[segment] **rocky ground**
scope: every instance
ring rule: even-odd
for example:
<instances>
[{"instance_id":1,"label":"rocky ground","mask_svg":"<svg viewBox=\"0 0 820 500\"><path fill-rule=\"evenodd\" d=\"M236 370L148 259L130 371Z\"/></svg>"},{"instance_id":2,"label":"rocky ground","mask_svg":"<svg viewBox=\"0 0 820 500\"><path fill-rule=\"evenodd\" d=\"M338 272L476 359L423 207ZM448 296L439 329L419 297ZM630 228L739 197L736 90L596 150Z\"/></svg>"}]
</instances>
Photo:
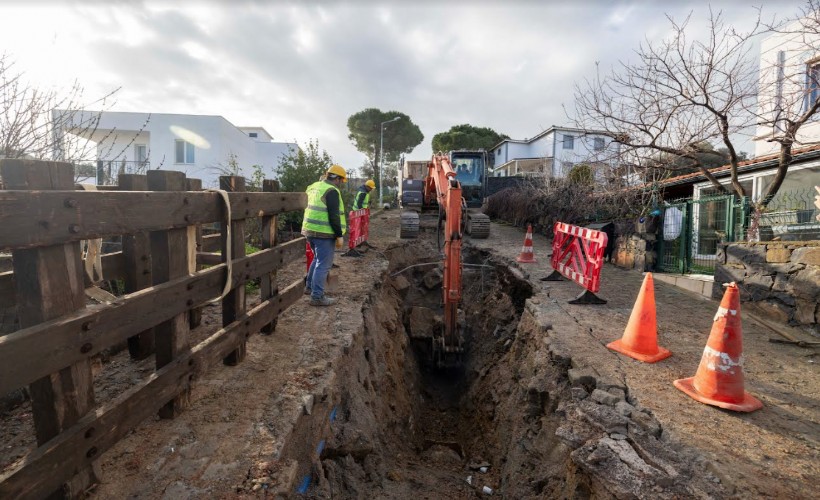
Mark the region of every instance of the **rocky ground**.
<instances>
[{"instance_id":1,"label":"rocky ground","mask_svg":"<svg viewBox=\"0 0 820 500\"><path fill-rule=\"evenodd\" d=\"M643 276L606 265L600 295L609 301L604 306L575 306L565 303L581 290L571 282L541 282L548 270L546 241L536 234L534 245L539 264L514 264L524 238L521 229L494 224L489 240L467 240L464 309L467 350L461 370L431 370L425 354L424 332L434 327L438 304L435 237L428 233L414 243L397 240L398 211L386 211L373 217L370 242L377 247L360 258L337 258L335 307L316 309L301 300L281 317L275 334L250 338L246 361L235 367L219 367L195 383L190 409L173 421L148 420L101 458L104 481L90 494L98 498L220 498L305 495L320 498L467 498L491 494L512 498L738 498L761 497L813 498L812 484L818 476L819 428L817 350L768 343L772 332L748 317L743 320L746 388L765 403L763 409L750 414L732 413L695 402L670 385L673 379L694 375L718 304L656 281L660 343L675 354L654 366L640 363L605 349L606 343L621 336ZM95 383L99 399L111 398L151 371L154 359L132 364L122 352L100 363ZM0 466L9 466L33 445L30 411L24 403L2 413ZM207 309L197 339L219 326L218 310ZM305 269L297 262L279 275L283 284L300 279Z\"/></svg>"}]
</instances>

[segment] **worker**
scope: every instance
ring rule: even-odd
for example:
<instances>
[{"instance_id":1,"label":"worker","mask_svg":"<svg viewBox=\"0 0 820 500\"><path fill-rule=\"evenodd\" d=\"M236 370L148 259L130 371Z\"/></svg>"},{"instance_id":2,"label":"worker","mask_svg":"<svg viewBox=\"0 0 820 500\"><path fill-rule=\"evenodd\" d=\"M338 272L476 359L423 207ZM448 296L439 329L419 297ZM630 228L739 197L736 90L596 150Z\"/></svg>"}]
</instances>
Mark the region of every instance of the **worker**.
<instances>
[{"instance_id":1,"label":"worker","mask_svg":"<svg viewBox=\"0 0 820 500\"><path fill-rule=\"evenodd\" d=\"M359 187L356 194L354 198L352 210L357 211L355 210L365 209L369 208L370 202L370 193L375 187L375 183L372 179L368 179L363 185Z\"/></svg>"},{"instance_id":2,"label":"worker","mask_svg":"<svg viewBox=\"0 0 820 500\"><path fill-rule=\"evenodd\" d=\"M303 219L302 233L306 238L314 254L314 258L309 268L305 283L305 293L310 295L310 306L330 306L337 301L325 295L327 276L333 264L334 254L334 242L336 250L343 247L343 237L347 230L344 205L339 188L347 179L346 171L339 165L333 164L322 179L310 185L306 190L308 200Z\"/></svg>"}]
</instances>

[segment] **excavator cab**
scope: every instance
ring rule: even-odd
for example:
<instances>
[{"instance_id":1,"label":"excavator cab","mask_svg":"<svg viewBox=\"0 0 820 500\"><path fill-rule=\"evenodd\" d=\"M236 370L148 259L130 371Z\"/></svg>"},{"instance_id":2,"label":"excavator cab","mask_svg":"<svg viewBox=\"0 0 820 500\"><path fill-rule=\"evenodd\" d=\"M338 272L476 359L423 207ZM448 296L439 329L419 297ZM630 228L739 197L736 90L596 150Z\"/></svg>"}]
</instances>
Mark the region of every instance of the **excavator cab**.
<instances>
[{"instance_id":1,"label":"excavator cab","mask_svg":"<svg viewBox=\"0 0 820 500\"><path fill-rule=\"evenodd\" d=\"M481 208L485 194L485 155L483 151L450 152L450 160L456 172L456 178L460 183L462 190L462 195L468 208Z\"/></svg>"}]
</instances>

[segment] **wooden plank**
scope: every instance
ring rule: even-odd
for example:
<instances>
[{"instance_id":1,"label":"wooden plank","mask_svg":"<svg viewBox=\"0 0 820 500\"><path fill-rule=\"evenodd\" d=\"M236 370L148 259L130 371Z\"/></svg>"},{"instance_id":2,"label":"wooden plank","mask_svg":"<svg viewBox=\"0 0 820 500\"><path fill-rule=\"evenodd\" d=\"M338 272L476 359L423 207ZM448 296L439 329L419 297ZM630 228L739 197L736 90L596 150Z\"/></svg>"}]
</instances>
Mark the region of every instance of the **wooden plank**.
<instances>
[{"instance_id":1,"label":"wooden plank","mask_svg":"<svg viewBox=\"0 0 820 500\"><path fill-rule=\"evenodd\" d=\"M120 297L111 304L94 306L63 317L0 337L0 395L19 388L35 379L92 356L106 348L173 317L194 306L218 297L224 288L226 264L221 264L192 275ZM284 244L233 261L233 269L242 270L231 274L231 287L236 287L275 268L279 268L304 256L305 240L300 238ZM37 358L37 363L20 362Z\"/></svg>"},{"instance_id":2,"label":"wooden plank","mask_svg":"<svg viewBox=\"0 0 820 500\"><path fill-rule=\"evenodd\" d=\"M153 284L157 285L189 274L188 228L184 227L150 232L151 267ZM185 311L154 327L154 337L156 368L160 369L182 355L190 349L188 340L190 328L188 317L188 309L192 304L187 304L189 298L183 297L187 305ZM148 188L160 191L184 191L187 187L185 174L181 172L153 170L148 172ZM174 418L189 405L190 394L187 388L159 410L160 418Z\"/></svg>"},{"instance_id":3,"label":"wooden plank","mask_svg":"<svg viewBox=\"0 0 820 500\"><path fill-rule=\"evenodd\" d=\"M14 281L14 275L12 271L0 273L0 309L13 307L16 303L16 297Z\"/></svg>"},{"instance_id":4,"label":"wooden plank","mask_svg":"<svg viewBox=\"0 0 820 500\"><path fill-rule=\"evenodd\" d=\"M263 249L271 248L276 245L277 216L264 216L261 220L261 240ZM275 269L271 273L261 276L260 281L260 299L264 301L276 296L278 293L278 289L276 279L277 273ZM263 179L263 192L279 192L279 184L277 180ZM261 333L266 334L271 334L275 331L276 325L276 319L271 323L263 326Z\"/></svg>"},{"instance_id":5,"label":"wooden plank","mask_svg":"<svg viewBox=\"0 0 820 500\"><path fill-rule=\"evenodd\" d=\"M223 257L228 255L228 248L230 251L231 259L245 257L245 225L244 220L230 222L230 240L227 231L222 231L221 246L221 253ZM230 290L222 300L222 323L223 327L233 323L236 319L244 314L246 309L246 301L245 286L241 285ZM240 176L220 176L220 189L232 193L241 193L246 191L245 178ZM223 361L226 365L234 366L244 360L246 353L246 342L241 340L235 351L231 352ZM240 269L235 272L242 272Z\"/></svg>"},{"instance_id":6,"label":"wooden plank","mask_svg":"<svg viewBox=\"0 0 820 500\"><path fill-rule=\"evenodd\" d=\"M85 308L84 279L80 242L72 242L38 249L13 250L12 257L18 316L22 330ZM59 369L33 381L29 387L37 445L43 445L72 426L95 406L90 359L83 359ZM74 168L68 163L10 160L0 160L0 173L7 188L19 190L36 189L72 189L74 185ZM56 484L49 490L42 493L59 499L64 493L71 498L77 497L91 485L99 480L99 470L95 465L77 468L57 478L63 485ZM19 358L12 363L35 364L37 358Z\"/></svg>"},{"instance_id":7,"label":"wooden plank","mask_svg":"<svg viewBox=\"0 0 820 500\"><path fill-rule=\"evenodd\" d=\"M7 272L12 270L12 263L10 254L0 254L0 272Z\"/></svg>"},{"instance_id":8,"label":"wooden plank","mask_svg":"<svg viewBox=\"0 0 820 500\"><path fill-rule=\"evenodd\" d=\"M129 235L122 235L122 260L124 268L123 279L126 293L131 293L153 286L151 251L151 244L148 232L143 231ZM127 343L130 357L134 360L142 360L154 353L155 343L154 328L150 328L128 338ZM118 179L119 190L126 191L148 191L148 175L126 174L119 174ZM103 270L103 276L107 279L111 279Z\"/></svg>"},{"instance_id":9,"label":"wooden plank","mask_svg":"<svg viewBox=\"0 0 820 500\"><path fill-rule=\"evenodd\" d=\"M215 234L203 235L203 239L201 251L204 252L214 252L220 250L221 242L221 234L217 233Z\"/></svg>"},{"instance_id":10,"label":"wooden plank","mask_svg":"<svg viewBox=\"0 0 820 500\"><path fill-rule=\"evenodd\" d=\"M0 225L4 230L0 235L0 249L27 248L109 236L186 227L191 225L224 220L224 206L221 196L214 192L166 192L42 191L23 192L19 191L0 191ZM229 195L234 220L304 209L307 201L306 193L281 193L275 194L257 192L253 193L233 193ZM7 163L22 160L2 160Z\"/></svg>"},{"instance_id":11,"label":"wooden plank","mask_svg":"<svg viewBox=\"0 0 820 500\"><path fill-rule=\"evenodd\" d=\"M102 269L104 280L109 280L124 279L126 274L125 267L125 260L122 252L114 252L101 255ZM16 303L13 287L13 271L0 272L0 307L10 307ZM217 263L221 263L221 259L217 259Z\"/></svg>"},{"instance_id":12,"label":"wooden plank","mask_svg":"<svg viewBox=\"0 0 820 500\"><path fill-rule=\"evenodd\" d=\"M203 244L202 224L197 224L188 228L189 246L189 250L195 254L189 257L190 272L193 273L203 268L196 257L196 252L201 252ZM189 312L189 324L191 329L197 328L201 324L202 314L202 307L194 307ZM202 191L202 180L187 178L187 191Z\"/></svg>"},{"instance_id":13,"label":"wooden plank","mask_svg":"<svg viewBox=\"0 0 820 500\"><path fill-rule=\"evenodd\" d=\"M0 477L0 498L39 498L59 485L59 478L72 473L75 468L84 466L109 449L144 420L151 417L163 404L177 393L186 389L191 379L205 372L234 349L238 342L243 341L302 297L303 282L299 280L288 287L274 299L262 303L229 325L223 328L183 355L157 371L141 384L127 391L113 401L102 406L89 414L70 429L48 443L26 456L20 464ZM243 402L236 401L237 406Z\"/></svg>"},{"instance_id":14,"label":"wooden plank","mask_svg":"<svg viewBox=\"0 0 820 500\"><path fill-rule=\"evenodd\" d=\"M110 253L104 254L101 257L103 278L106 280L111 280L124 279L126 274L125 260L122 252L114 252Z\"/></svg>"},{"instance_id":15,"label":"wooden plank","mask_svg":"<svg viewBox=\"0 0 820 500\"><path fill-rule=\"evenodd\" d=\"M196 260L197 264L206 265L217 265L222 263L222 257L220 253L198 252L196 256Z\"/></svg>"}]
</instances>

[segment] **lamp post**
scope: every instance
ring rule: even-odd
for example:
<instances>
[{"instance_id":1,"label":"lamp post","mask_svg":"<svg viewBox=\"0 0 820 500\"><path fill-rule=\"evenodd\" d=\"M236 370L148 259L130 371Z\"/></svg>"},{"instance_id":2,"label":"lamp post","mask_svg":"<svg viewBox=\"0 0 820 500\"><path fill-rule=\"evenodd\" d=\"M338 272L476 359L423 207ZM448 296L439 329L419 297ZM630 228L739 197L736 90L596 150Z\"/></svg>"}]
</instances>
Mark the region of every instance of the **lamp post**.
<instances>
[{"instance_id":1,"label":"lamp post","mask_svg":"<svg viewBox=\"0 0 820 500\"><path fill-rule=\"evenodd\" d=\"M402 117L397 116L392 119L385 121L381 123L380 134L380 148L379 171L379 209L383 208L383 161L384 161L383 154L383 138L384 128L386 124L397 121Z\"/></svg>"}]
</instances>

